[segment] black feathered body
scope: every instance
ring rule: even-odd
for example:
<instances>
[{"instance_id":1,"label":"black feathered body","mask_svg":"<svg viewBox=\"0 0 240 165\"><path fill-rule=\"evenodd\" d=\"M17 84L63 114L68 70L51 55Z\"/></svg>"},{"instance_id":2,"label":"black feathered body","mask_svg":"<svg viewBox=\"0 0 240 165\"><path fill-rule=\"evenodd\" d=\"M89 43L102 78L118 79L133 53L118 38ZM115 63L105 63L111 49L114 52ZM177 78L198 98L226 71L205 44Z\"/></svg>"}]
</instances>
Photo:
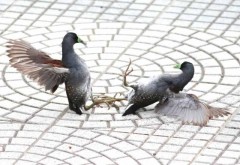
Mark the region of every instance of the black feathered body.
<instances>
[{"instance_id":1,"label":"black feathered body","mask_svg":"<svg viewBox=\"0 0 240 165\"><path fill-rule=\"evenodd\" d=\"M130 93L128 95L128 100L129 104L136 104L142 107L144 107L154 103L155 102L160 100L164 95L164 94L168 87L168 83L164 80L163 76L159 77L154 77L148 80L143 81L138 83L137 87L136 89L132 89Z\"/></svg>"},{"instance_id":2,"label":"black feathered body","mask_svg":"<svg viewBox=\"0 0 240 165\"><path fill-rule=\"evenodd\" d=\"M141 81L129 92L128 97L128 105L125 112L123 116L130 114L135 114L135 111L139 109L140 108L150 105L158 101L160 101L167 95L166 91L168 89L175 93L179 93L180 90L181 92L186 85L192 78L194 73L194 69L192 65L191 65L186 68L182 70L183 72L179 74L164 74L152 77L144 81Z\"/></svg>"},{"instance_id":3,"label":"black feathered body","mask_svg":"<svg viewBox=\"0 0 240 165\"><path fill-rule=\"evenodd\" d=\"M68 97L69 105L70 109L74 110L76 113L81 114L81 110L82 108L85 104L91 92L91 82L90 73L87 66L82 58L79 57L75 52L73 48L74 42L71 38L68 39L68 38L63 41L62 54L63 52L62 60L63 64L67 69L68 67L70 72L68 78L65 82L67 97Z\"/></svg>"}]
</instances>

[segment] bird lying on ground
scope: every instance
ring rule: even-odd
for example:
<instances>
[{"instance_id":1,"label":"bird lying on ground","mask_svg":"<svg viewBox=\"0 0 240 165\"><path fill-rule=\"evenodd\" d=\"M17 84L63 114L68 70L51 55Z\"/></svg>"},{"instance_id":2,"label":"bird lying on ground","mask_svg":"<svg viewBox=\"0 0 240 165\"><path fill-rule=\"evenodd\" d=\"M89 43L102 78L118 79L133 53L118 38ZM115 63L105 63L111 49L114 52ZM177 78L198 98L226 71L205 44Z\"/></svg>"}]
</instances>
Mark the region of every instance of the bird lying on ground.
<instances>
[{"instance_id":1,"label":"bird lying on ground","mask_svg":"<svg viewBox=\"0 0 240 165\"><path fill-rule=\"evenodd\" d=\"M41 85L45 85L45 90L49 90L53 93L55 92L60 84L65 83L67 98L68 96L69 108L74 111L78 114L82 114L81 110L84 106L91 93L91 87L90 80L91 82L90 73L88 68L83 59L78 56L75 52L73 46L76 43L80 43L85 44L75 33L69 32L64 37L62 43L62 60L57 60L53 59L44 52L38 50L33 47L28 43L24 41L20 40L13 40L9 42L7 46L9 49L7 51L10 58L10 64L23 74L36 81Z\"/></svg>"},{"instance_id":2,"label":"bird lying on ground","mask_svg":"<svg viewBox=\"0 0 240 165\"><path fill-rule=\"evenodd\" d=\"M169 116L172 116L181 120L185 123L191 123L201 126L207 124L208 120L214 117L222 116L230 114L226 109L212 107L200 101L194 94L178 93L190 82L194 75L194 67L192 63L188 62L183 62L181 65L179 64L174 67L180 69L181 69L183 73L177 74L165 74L153 77L145 81L142 81L135 85L125 85L133 88L129 93L127 97L128 101L128 105L123 115L124 116L131 114L135 114L138 109L147 106L156 102L160 102L155 106L155 112ZM131 72L126 72L127 76ZM128 71L129 65L127 69ZM123 84L127 84L126 82Z\"/></svg>"}]
</instances>

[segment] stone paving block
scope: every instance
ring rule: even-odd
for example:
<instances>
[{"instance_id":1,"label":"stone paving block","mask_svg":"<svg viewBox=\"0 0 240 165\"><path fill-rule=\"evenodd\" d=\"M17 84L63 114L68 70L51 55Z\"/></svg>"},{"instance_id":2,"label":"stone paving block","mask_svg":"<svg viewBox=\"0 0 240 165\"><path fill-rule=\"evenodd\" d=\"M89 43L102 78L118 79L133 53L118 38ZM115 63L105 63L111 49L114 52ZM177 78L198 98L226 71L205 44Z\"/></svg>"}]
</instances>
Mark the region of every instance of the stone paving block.
<instances>
[{"instance_id":1,"label":"stone paving block","mask_svg":"<svg viewBox=\"0 0 240 165\"><path fill-rule=\"evenodd\" d=\"M87 121L89 122L84 122L83 126L81 127L86 128L103 128L107 127L107 123L105 122L95 122Z\"/></svg>"},{"instance_id":2,"label":"stone paving block","mask_svg":"<svg viewBox=\"0 0 240 165\"><path fill-rule=\"evenodd\" d=\"M62 134L67 135L68 135L75 131L76 130L72 128L68 128L62 127L54 126L48 130L49 132Z\"/></svg>"},{"instance_id":3,"label":"stone paving block","mask_svg":"<svg viewBox=\"0 0 240 165\"><path fill-rule=\"evenodd\" d=\"M201 151L202 155L213 156L218 156L222 151L218 149L206 149L202 151L202 153Z\"/></svg>"},{"instance_id":4,"label":"stone paving block","mask_svg":"<svg viewBox=\"0 0 240 165\"><path fill-rule=\"evenodd\" d=\"M28 139L24 138L12 138L11 144L22 145L30 145L37 139L33 139L27 138Z\"/></svg>"},{"instance_id":5,"label":"stone paving block","mask_svg":"<svg viewBox=\"0 0 240 165\"><path fill-rule=\"evenodd\" d=\"M128 140L137 141L141 141L139 142L144 141L149 137L147 135L135 134L131 134L128 138Z\"/></svg>"},{"instance_id":6,"label":"stone paving block","mask_svg":"<svg viewBox=\"0 0 240 165\"><path fill-rule=\"evenodd\" d=\"M78 128L79 127L81 122L79 121L64 120L63 120L59 120L57 124L59 126L66 126Z\"/></svg>"},{"instance_id":7,"label":"stone paving block","mask_svg":"<svg viewBox=\"0 0 240 165\"><path fill-rule=\"evenodd\" d=\"M123 141L118 143L117 143L113 145L115 147L124 152L130 151L136 149L136 147L135 146L130 144Z\"/></svg>"},{"instance_id":8,"label":"stone paving block","mask_svg":"<svg viewBox=\"0 0 240 165\"><path fill-rule=\"evenodd\" d=\"M198 158L194 160L197 162L208 163L212 164L214 161L216 157L208 156L204 156L200 155L202 156L198 156Z\"/></svg>"},{"instance_id":9,"label":"stone paving block","mask_svg":"<svg viewBox=\"0 0 240 165\"><path fill-rule=\"evenodd\" d=\"M26 153L26 155L25 153L21 159L26 160L32 161L36 161L36 162L41 160L46 156L34 154Z\"/></svg>"},{"instance_id":10,"label":"stone paving block","mask_svg":"<svg viewBox=\"0 0 240 165\"><path fill-rule=\"evenodd\" d=\"M185 143L189 140L188 139L174 138L170 138L172 139L168 140L167 144L169 144L173 145L171 144L176 145L182 145L187 144Z\"/></svg>"},{"instance_id":11,"label":"stone paving block","mask_svg":"<svg viewBox=\"0 0 240 165\"><path fill-rule=\"evenodd\" d=\"M150 164L155 165L159 164L159 161L155 160L157 159L149 158L145 158L147 159L143 159L139 160L140 163L144 165Z\"/></svg>"},{"instance_id":12,"label":"stone paving block","mask_svg":"<svg viewBox=\"0 0 240 165\"><path fill-rule=\"evenodd\" d=\"M142 150L133 150L135 151L131 151L127 152L128 154L138 159L142 159L152 157L144 151Z\"/></svg>"},{"instance_id":13,"label":"stone paving block","mask_svg":"<svg viewBox=\"0 0 240 165\"><path fill-rule=\"evenodd\" d=\"M8 144L10 139L8 138L0 138L0 144Z\"/></svg>"},{"instance_id":14,"label":"stone paving block","mask_svg":"<svg viewBox=\"0 0 240 165\"><path fill-rule=\"evenodd\" d=\"M62 143L54 141L46 140L40 140L38 141L37 142L35 145L41 147L55 148L56 147Z\"/></svg>"},{"instance_id":15,"label":"stone paving block","mask_svg":"<svg viewBox=\"0 0 240 165\"><path fill-rule=\"evenodd\" d=\"M89 118L90 121L108 121L112 120L112 119L111 115L93 115L95 114L89 116Z\"/></svg>"},{"instance_id":16,"label":"stone paving block","mask_svg":"<svg viewBox=\"0 0 240 165\"><path fill-rule=\"evenodd\" d=\"M110 137L103 135L100 136L94 139L97 141L101 143L108 144L106 145L111 145L111 144L119 142L119 140L115 138Z\"/></svg>"},{"instance_id":17,"label":"stone paving block","mask_svg":"<svg viewBox=\"0 0 240 165\"><path fill-rule=\"evenodd\" d=\"M90 163L90 162L80 157L75 157L67 159L65 161L71 164L75 165L76 163L76 165L81 164L83 164Z\"/></svg>"},{"instance_id":18,"label":"stone paving block","mask_svg":"<svg viewBox=\"0 0 240 165\"><path fill-rule=\"evenodd\" d=\"M236 160L237 159L225 158L219 158L216 163L217 164L235 164Z\"/></svg>"},{"instance_id":19,"label":"stone paving block","mask_svg":"<svg viewBox=\"0 0 240 165\"><path fill-rule=\"evenodd\" d=\"M13 164L16 160L12 159L0 159L1 163L3 163L7 165L9 165Z\"/></svg>"},{"instance_id":20,"label":"stone paving block","mask_svg":"<svg viewBox=\"0 0 240 165\"><path fill-rule=\"evenodd\" d=\"M68 136L67 135L63 135L54 133L45 133L42 137L43 139L55 141L61 141L65 140Z\"/></svg>"},{"instance_id":21,"label":"stone paving block","mask_svg":"<svg viewBox=\"0 0 240 165\"><path fill-rule=\"evenodd\" d=\"M51 153L48 155L54 158L64 160L68 158L73 156L73 155L66 152L60 151L55 151Z\"/></svg>"},{"instance_id":22,"label":"stone paving block","mask_svg":"<svg viewBox=\"0 0 240 165\"><path fill-rule=\"evenodd\" d=\"M198 140L193 140L189 141L190 142L186 145L189 147L203 147L207 142L208 141Z\"/></svg>"},{"instance_id":23,"label":"stone paving block","mask_svg":"<svg viewBox=\"0 0 240 165\"><path fill-rule=\"evenodd\" d=\"M43 125L37 124L39 125L33 124L26 124L23 126L23 130L30 131L30 130L33 131L40 131L38 132L42 131L47 130L45 129L49 126L45 125Z\"/></svg>"},{"instance_id":24,"label":"stone paving block","mask_svg":"<svg viewBox=\"0 0 240 165\"><path fill-rule=\"evenodd\" d=\"M16 165L26 164L27 165L35 165L37 164L29 161L19 160L16 162Z\"/></svg>"},{"instance_id":25,"label":"stone paving block","mask_svg":"<svg viewBox=\"0 0 240 165\"><path fill-rule=\"evenodd\" d=\"M136 125L130 120L126 121L110 121L110 126L113 128L117 127L115 128L120 127L132 127Z\"/></svg>"},{"instance_id":26,"label":"stone paving block","mask_svg":"<svg viewBox=\"0 0 240 165\"><path fill-rule=\"evenodd\" d=\"M224 135L220 135L215 138L216 141L225 142L229 142L233 141L234 137L235 136Z\"/></svg>"},{"instance_id":27,"label":"stone paving block","mask_svg":"<svg viewBox=\"0 0 240 165\"><path fill-rule=\"evenodd\" d=\"M109 158L114 159L123 158L121 157L126 157L127 155L115 149L110 149L110 150L102 152L102 154Z\"/></svg>"},{"instance_id":28,"label":"stone paving block","mask_svg":"<svg viewBox=\"0 0 240 165\"><path fill-rule=\"evenodd\" d=\"M175 153L171 152L161 151L157 153L156 156L157 158L166 159L172 159L175 155Z\"/></svg>"},{"instance_id":29,"label":"stone paving block","mask_svg":"<svg viewBox=\"0 0 240 165\"><path fill-rule=\"evenodd\" d=\"M13 137L14 136L16 132L14 131L0 131L0 134L1 138L8 137Z\"/></svg>"},{"instance_id":30,"label":"stone paving block","mask_svg":"<svg viewBox=\"0 0 240 165\"><path fill-rule=\"evenodd\" d=\"M40 163L45 164L57 164L64 163L64 162L54 158L53 158L48 157L40 161Z\"/></svg>"},{"instance_id":31,"label":"stone paving block","mask_svg":"<svg viewBox=\"0 0 240 165\"><path fill-rule=\"evenodd\" d=\"M100 152L108 149L110 148L106 145L99 143L96 142L86 145L86 148L88 148L93 150L97 152Z\"/></svg>"},{"instance_id":32,"label":"stone paving block","mask_svg":"<svg viewBox=\"0 0 240 165\"><path fill-rule=\"evenodd\" d=\"M35 147L29 148L31 149L27 152L32 153L33 153L37 155L38 157L39 154L44 155L46 155L52 151L53 149L43 147L37 146L33 146ZM31 159L31 156L30 157Z\"/></svg>"},{"instance_id":33,"label":"stone paving block","mask_svg":"<svg viewBox=\"0 0 240 165\"><path fill-rule=\"evenodd\" d=\"M78 152L76 152L76 154L85 158L89 159L97 157L98 157L102 156L97 152L92 150L87 149L83 149L85 150L82 150Z\"/></svg>"},{"instance_id":34,"label":"stone paving block","mask_svg":"<svg viewBox=\"0 0 240 165\"><path fill-rule=\"evenodd\" d=\"M196 134L194 137L194 139L203 140L209 141L213 136L214 135L206 134Z\"/></svg>"},{"instance_id":35,"label":"stone paving block","mask_svg":"<svg viewBox=\"0 0 240 165\"><path fill-rule=\"evenodd\" d=\"M0 159L18 159L20 157L21 153L19 152L2 152L0 155Z\"/></svg>"},{"instance_id":36,"label":"stone paving block","mask_svg":"<svg viewBox=\"0 0 240 165\"><path fill-rule=\"evenodd\" d=\"M17 135L15 136L22 138L33 138L37 139L42 133L41 132L33 131L29 132L31 131L18 131Z\"/></svg>"},{"instance_id":37,"label":"stone paving block","mask_svg":"<svg viewBox=\"0 0 240 165\"><path fill-rule=\"evenodd\" d=\"M116 160L116 163L120 165L123 165L127 163L134 165L137 165L138 164L137 161L129 157L124 157L126 158L121 158Z\"/></svg>"},{"instance_id":38,"label":"stone paving block","mask_svg":"<svg viewBox=\"0 0 240 165\"><path fill-rule=\"evenodd\" d=\"M27 121L30 123L36 123L45 124L49 124L53 122L54 120L54 118L51 118L45 117L36 116Z\"/></svg>"},{"instance_id":39,"label":"stone paving block","mask_svg":"<svg viewBox=\"0 0 240 165\"><path fill-rule=\"evenodd\" d=\"M120 139L126 139L124 138L128 137L128 133L124 133L115 132L111 133L111 136L116 137Z\"/></svg>"},{"instance_id":40,"label":"stone paving block","mask_svg":"<svg viewBox=\"0 0 240 165\"><path fill-rule=\"evenodd\" d=\"M239 147L238 149L238 144L231 144L228 149L231 150L236 151L240 151Z\"/></svg>"},{"instance_id":41,"label":"stone paving block","mask_svg":"<svg viewBox=\"0 0 240 165\"><path fill-rule=\"evenodd\" d=\"M138 126L149 125L161 124L161 121L157 118L150 118L148 119L136 120L136 122Z\"/></svg>"},{"instance_id":42,"label":"stone paving block","mask_svg":"<svg viewBox=\"0 0 240 165\"><path fill-rule=\"evenodd\" d=\"M240 153L238 152L232 151L228 151L228 150L224 152L222 156L225 157L229 158L233 158L238 159L238 158L240 155Z\"/></svg>"},{"instance_id":43,"label":"stone paving block","mask_svg":"<svg viewBox=\"0 0 240 165\"><path fill-rule=\"evenodd\" d=\"M161 146L159 144L155 143L151 143L145 142L142 146L142 148L147 150L152 153L156 153L154 152Z\"/></svg>"}]
</instances>

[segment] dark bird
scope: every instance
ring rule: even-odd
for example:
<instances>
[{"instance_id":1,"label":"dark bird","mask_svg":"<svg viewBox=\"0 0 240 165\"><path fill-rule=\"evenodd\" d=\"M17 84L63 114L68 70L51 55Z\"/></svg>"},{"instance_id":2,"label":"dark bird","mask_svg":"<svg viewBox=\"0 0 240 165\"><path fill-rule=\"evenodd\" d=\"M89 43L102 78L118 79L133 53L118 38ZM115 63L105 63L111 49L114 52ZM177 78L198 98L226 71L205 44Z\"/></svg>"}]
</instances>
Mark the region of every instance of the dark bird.
<instances>
[{"instance_id":1,"label":"dark bird","mask_svg":"<svg viewBox=\"0 0 240 165\"><path fill-rule=\"evenodd\" d=\"M183 93L178 93L192 80L194 73L194 67L192 63L187 62L183 62L182 65L178 64L174 67L181 69L183 73L173 75L165 74L151 78L146 81L141 82L136 85L129 86L133 88L128 95L128 101L129 103L123 116L130 114L135 114L136 110L140 108L144 107L159 101L159 103L155 107L155 112L168 116L177 118L185 123L191 123L202 126L206 124L211 118L215 117L224 116L230 114L226 109L213 107L202 102L195 95L191 94Z\"/></svg>"},{"instance_id":2,"label":"dark bird","mask_svg":"<svg viewBox=\"0 0 240 165\"><path fill-rule=\"evenodd\" d=\"M91 87L90 80L91 82L90 73L88 68L83 59L78 56L75 52L73 47L75 43L80 43L85 44L75 33L69 32L64 37L62 43L62 60L57 60L53 59L48 55L44 52L38 50L33 47L28 43L24 41L20 40L13 40L9 41L7 46L10 50L7 50L8 55L10 58L10 64L23 74L28 76L31 79L35 81L40 85L45 86L45 90L49 90L53 93L55 92L60 84L65 83L67 98L68 96L69 108L74 111L78 114L82 114L81 110L84 106L87 100L91 93Z\"/></svg>"},{"instance_id":3,"label":"dark bird","mask_svg":"<svg viewBox=\"0 0 240 165\"><path fill-rule=\"evenodd\" d=\"M226 109L222 108L213 107L207 104L200 101L196 95L184 93L174 94L173 93L168 95L166 99L163 101L158 103L155 108L155 112L164 115L175 118L180 120L184 123L192 123L192 124L201 126L206 125L208 121L214 117L222 117L230 114Z\"/></svg>"},{"instance_id":4,"label":"dark bird","mask_svg":"<svg viewBox=\"0 0 240 165\"><path fill-rule=\"evenodd\" d=\"M124 116L128 115L129 114L135 114L136 111L140 108L147 106L163 99L166 93L167 89L175 93L180 93L178 92L183 90L183 89L187 84L193 78L194 72L194 68L192 63L188 62L184 62L181 64L182 65L178 64L174 67L181 69L183 73L177 74L164 74L149 78L148 80L142 81L135 85L131 85L132 89L128 95L128 105L123 115Z\"/></svg>"}]
</instances>

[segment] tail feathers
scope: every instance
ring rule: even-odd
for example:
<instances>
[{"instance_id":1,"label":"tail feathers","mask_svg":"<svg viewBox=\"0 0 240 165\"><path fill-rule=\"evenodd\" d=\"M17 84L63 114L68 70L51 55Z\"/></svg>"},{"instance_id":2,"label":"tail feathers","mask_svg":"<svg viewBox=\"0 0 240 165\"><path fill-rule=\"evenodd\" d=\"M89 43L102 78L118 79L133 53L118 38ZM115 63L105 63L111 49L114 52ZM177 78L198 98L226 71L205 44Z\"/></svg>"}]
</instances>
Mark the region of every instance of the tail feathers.
<instances>
[{"instance_id":1,"label":"tail feathers","mask_svg":"<svg viewBox=\"0 0 240 165\"><path fill-rule=\"evenodd\" d=\"M128 105L123 115L121 116L125 116L131 114L136 114L136 112L140 107L134 104L129 104L131 105Z\"/></svg>"},{"instance_id":2,"label":"tail feathers","mask_svg":"<svg viewBox=\"0 0 240 165\"><path fill-rule=\"evenodd\" d=\"M231 114L227 109L214 107L207 105L207 107L209 111L210 116L209 114L210 119L214 117L223 117L228 115Z\"/></svg>"},{"instance_id":3,"label":"tail feathers","mask_svg":"<svg viewBox=\"0 0 240 165\"><path fill-rule=\"evenodd\" d=\"M169 98L166 102L157 104L155 108L155 110L157 113L176 118L180 120L184 123L192 123L192 124L201 126L206 125L208 121L214 117L221 117L226 116L230 114L227 109L213 107L206 104L198 100L198 98L194 95L187 94L187 95L181 97Z\"/></svg>"}]
</instances>

